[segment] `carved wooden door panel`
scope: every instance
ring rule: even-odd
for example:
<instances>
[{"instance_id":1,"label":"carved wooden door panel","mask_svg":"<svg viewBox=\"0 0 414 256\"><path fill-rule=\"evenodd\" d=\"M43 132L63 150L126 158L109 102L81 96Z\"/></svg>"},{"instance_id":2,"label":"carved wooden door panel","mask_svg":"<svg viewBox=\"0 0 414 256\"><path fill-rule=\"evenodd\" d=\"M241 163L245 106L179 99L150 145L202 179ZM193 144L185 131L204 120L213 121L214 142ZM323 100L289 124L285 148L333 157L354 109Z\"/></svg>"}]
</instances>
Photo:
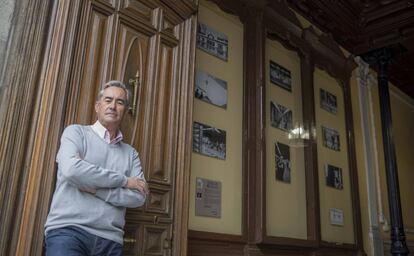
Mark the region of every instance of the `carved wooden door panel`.
<instances>
[{"instance_id":1,"label":"carved wooden door panel","mask_svg":"<svg viewBox=\"0 0 414 256\"><path fill-rule=\"evenodd\" d=\"M175 188L174 184L178 158L179 114L184 104L179 102L183 84L187 84L183 69L189 74L188 69L189 62L182 59L190 58L189 49L184 49L188 43L182 42L194 36L195 30L191 28L194 24L185 20L159 1L138 0L102 0L100 1L83 1L80 20L81 28L79 32L78 50L74 58L73 85L70 94L66 123L80 123L89 124L95 121L94 102L102 84L109 80L121 80L128 86L132 95L131 108L127 114L121 127L125 140L138 150L151 193L143 207L127 211L124 241L124 255L172 255L173 237ZM183 67L183 61L187 66Z\"/></svg>"}]
</instances>

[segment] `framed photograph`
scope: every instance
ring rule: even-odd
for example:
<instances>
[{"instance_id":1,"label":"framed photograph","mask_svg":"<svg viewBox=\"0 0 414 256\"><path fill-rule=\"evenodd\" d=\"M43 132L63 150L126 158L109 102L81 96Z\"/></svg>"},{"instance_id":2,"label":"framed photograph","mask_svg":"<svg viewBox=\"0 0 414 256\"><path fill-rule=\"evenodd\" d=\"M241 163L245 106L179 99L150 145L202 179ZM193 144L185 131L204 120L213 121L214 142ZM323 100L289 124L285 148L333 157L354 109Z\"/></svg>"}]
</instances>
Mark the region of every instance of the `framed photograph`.
<instances>
[{"instance_id":1,"label":"framed photograph","mask_svg":"<svg viewBox=\"0 0 414 256\"><path fill-rule=\"evenodd\" d=\"M197 47L204 51L225 61L227 61L228 57L228 37L224 34L213 29L202 23L198 23L197 40Z\"/></svg>"},{"instance_id":2,"label":"framed photograph","mask_svg":"<svg viewBox=\"0 0 414 256\"><path fill-rule=\"evenodd\" d=\"M340 138L339 134L336 130L322 126L322 133L323 145L328 148L336 151L340 151Z\"/></svg>"},{"instance_id":3,"label":"framed photograph","mask_svg":"<svg viewBox=\"0 0 414 256\"><path fill-rule=\"evenodd\" d=\"M320 91L320 102L321 108L326 110L331 113L336 114L337 112L337 99L335 95L321 88Z\"/></svg>"},{"instance_id":4,"label":"framed photograph","mask_svg":"<svg viewBox=\"0 0 414 256\"><path fill-rule=\"evenodd\" d=\"M342 169L338 167L328 164L326 164L325 167L325 173L326 181L326 185L330 187L342 190L343 188Z\"/></svg>"},{"instance_id":5,"label":"framed photograph","mask_svg":"<svg viewBox=\"0 0 414 256\"><path fill-rule=\"evenodd\" d=\"M271 125L276 128L289 132L293 129L292 120L292 111L286 107L283 106L278 104L271 101L270 106L270 113Z\"/></svg>"},{"instance_id":6,"label":"framed photograph","mask_svg":"<svg viewBox=\"0 0 414 256\"><path fill-rule=\"evenodd\" d=\"M291 183L291 170L290 153L290 149L288 145L277 142L276 144L275 142L275 151L276 171L275 169L276 175L276 180L282 181L287 183Z\"/></svg>"},{"instance_id":7,"label":"framed photograph","mask_svg":"<svg viewBox=\"0 0 414 256\"><path fill-rule=\"evenodd\" d=\"M291 92L292 88L291 87L291 72L287 69L283 67L272 61L270 61L270 79L271 83L275 84L290 92Z\"/></svg>"},{"instance_id":8,"label":"framed photograph","mask_svg":"<svg viewBox=\"0 0 414 256\"><path fill-rule=\"evenodd\" d=\"M203 124L194 121L193 126L193 152L200 153L200 154L216 158L223 160L226 158L226 131L222 130Z\"/></svg>"},{"instance_id":9,"label":"framed photograph","mask_svg":"<svg viewBox=\"0 0 414 256\"><path fill-rule=\"evenodd\" d=\"M227 105L227 100L228 96L227 89L227 82L213 76L201 70L197 70L196 75L195 97L201 100L219 107L226 109Z\"/></svg>"}]
</instances>

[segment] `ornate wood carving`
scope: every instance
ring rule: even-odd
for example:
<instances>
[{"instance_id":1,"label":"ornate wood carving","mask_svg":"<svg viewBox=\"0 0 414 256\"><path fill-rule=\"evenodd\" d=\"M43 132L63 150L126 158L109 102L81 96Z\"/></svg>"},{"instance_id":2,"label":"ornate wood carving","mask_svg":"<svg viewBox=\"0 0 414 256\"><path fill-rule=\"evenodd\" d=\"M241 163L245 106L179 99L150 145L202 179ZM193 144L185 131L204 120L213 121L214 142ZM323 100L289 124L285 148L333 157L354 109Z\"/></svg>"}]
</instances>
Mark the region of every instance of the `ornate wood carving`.
<instances>
[{"instance_id":1,"label":"ornate wood carving","mask_svg":"<svg viewBox=\"0 0 414 256\"><path fill-rule=\"evenodd\" d=\"M43 35L49 30L48 23L52 6L52 1L25 0L20 2L16 10L14 19L15 23L13 34L10 38L9 58L5 67L2 83L0 118L0 213L0 238L0 255L15 255L19 244L29 250L30 246L25 242L33 238L31 231L33 225L23 226L29 222L24 222L23 209L26 194L24 192L28 186L30 157L33 150L36 123L39 118L38 111L41 96L39 92L45 88L39 84L39 74L42 68L43 61L42 57L47 48L46 39ZM28 233L25 240L19 238L21 230Z\"/></svg>"}]
</instances>

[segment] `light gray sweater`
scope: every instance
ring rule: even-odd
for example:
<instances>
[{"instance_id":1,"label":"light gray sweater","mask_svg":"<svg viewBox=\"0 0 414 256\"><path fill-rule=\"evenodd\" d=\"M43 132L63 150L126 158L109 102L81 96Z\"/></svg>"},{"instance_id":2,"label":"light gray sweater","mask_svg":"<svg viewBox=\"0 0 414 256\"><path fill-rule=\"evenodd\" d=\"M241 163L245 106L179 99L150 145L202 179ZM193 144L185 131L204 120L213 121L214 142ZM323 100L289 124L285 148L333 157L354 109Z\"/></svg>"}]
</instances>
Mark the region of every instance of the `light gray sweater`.
<instances>
[{"instance_id":1,"label":"light gray sweater","mask_svg":"<svg viewBox=\"0 0 414 256\"><path fill-rule=\"evenodd\" d=\"M125 215L126 207L134 208L143 205L146 196L135 190L123 188L127 181L127 177L136 176L144 178L138 153L129 145L122 142L114 144L108 144L93 131L90 126L72 125L66 128L62 134L60 148L57 155L58 170L56 186L49 214L45 226L45 233L53 229L69 226L77 226L92 234L123 244L123 229L125 222ZM97 190L95 195L79 190L83 188L93 188Z\"/></svg>"}]
</instances>

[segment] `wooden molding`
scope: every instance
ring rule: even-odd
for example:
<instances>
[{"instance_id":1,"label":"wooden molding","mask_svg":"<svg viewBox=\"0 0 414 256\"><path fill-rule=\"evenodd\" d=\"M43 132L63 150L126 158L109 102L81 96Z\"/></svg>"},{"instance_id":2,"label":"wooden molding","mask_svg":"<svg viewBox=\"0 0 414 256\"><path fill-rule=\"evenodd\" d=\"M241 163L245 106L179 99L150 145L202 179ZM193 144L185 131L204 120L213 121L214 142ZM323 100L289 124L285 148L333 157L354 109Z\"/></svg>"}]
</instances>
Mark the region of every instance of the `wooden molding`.
<instances>
[{"instance_id":1,"label":"wooden molding","mask_svg":"<svg viewBox=\"0 0 414 256\"><path fill-rule=\"evenodd\" d=\"M195 16L185 21L181 28L182 32L180 34L185 37L181 41L181 47L185 54L182 54L182 66L181 73L183 78L181 82L180 95L180 108L179 112L183 114L179 119L179 142L177 152L178 156L176 177L175 182L176 189L175 190L176 204L174 208L174 213L175 217L174 224L175 233L173 238L179 245L173 247L173 255L187 255L188 210L189 202L190 174L190 163L192 148L192 142L189 135L191 133L192 121L193 98L194 82L193 78L195 73L195 38L197 26Z\"/></svg>"},{"instance_id":2,"label":"wooden molding","mask_svg":"<svg viewBox=\"0 0 414 256\"><path fill-rule=\"evenodd\" d=\"M17 2L14 17L15 24L14 33L11 38L10 51L3 82L5 96L2 105L0 137L0 171L1 175L0 186L0 237L5 238L0 240L0 255L16 255L21 229L25 228L23 221L24 217L22 213L25 203L25 198L28 192L27 187L28 181L31 177L29 168L31 155L33 151L36 131L33 127L38 119L38 111L40 107L40 93L43 89L39 84L39 75L42 67L43 55L46 49L46 36L53 1L26 0ZM26 234L32 237L33 234Z\"/></svg>"}]
</instances>

